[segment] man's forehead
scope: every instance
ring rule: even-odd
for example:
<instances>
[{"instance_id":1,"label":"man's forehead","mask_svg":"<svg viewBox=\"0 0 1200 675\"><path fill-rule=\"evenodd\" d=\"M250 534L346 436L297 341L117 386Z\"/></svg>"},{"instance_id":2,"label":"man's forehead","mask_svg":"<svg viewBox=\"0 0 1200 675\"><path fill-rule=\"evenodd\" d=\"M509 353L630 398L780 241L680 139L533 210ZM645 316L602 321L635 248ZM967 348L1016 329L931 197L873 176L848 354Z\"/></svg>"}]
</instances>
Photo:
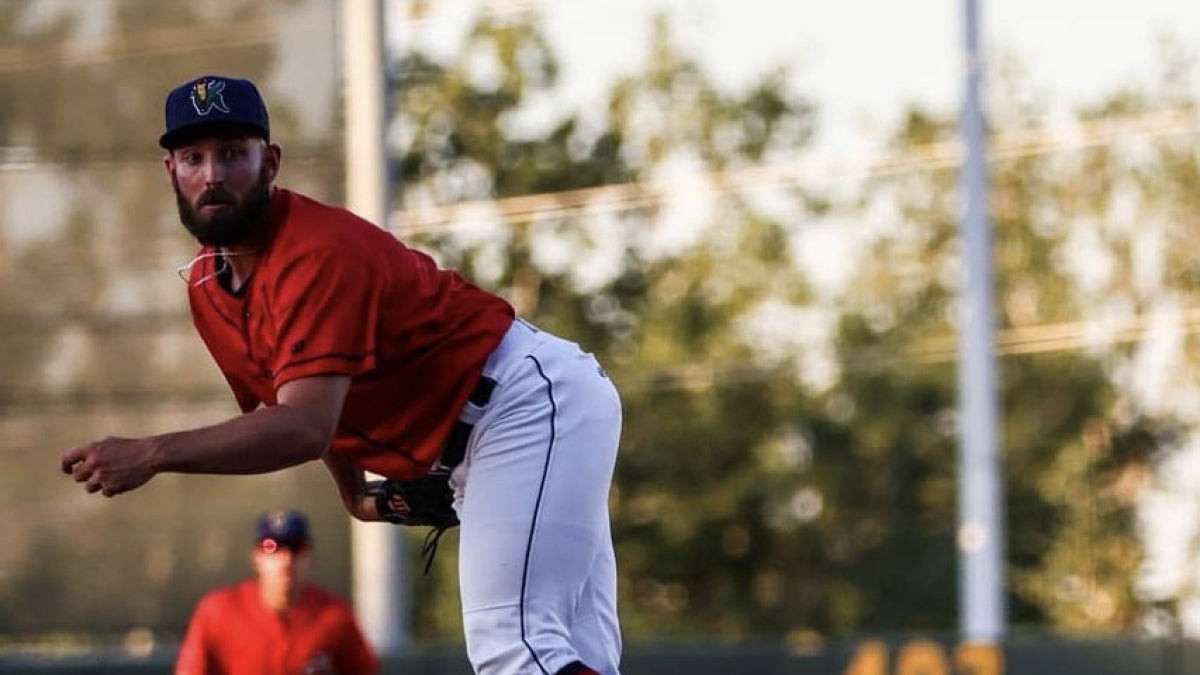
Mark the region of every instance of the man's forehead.
<instances>
[{"instance_id":1,"label":"man's forehead","mask_svg":"<svg viewBox=\"0 0 1200 675\"><path fill-rule=\"evenodd\" d=\"M172 150L177 151L191 149L198 149L232 145L265 147L267 144L265 140L258 136L242 132L230 132L226 133L212 133L201 135L181 142Z\"/></svg>"},{"instance_id":2,"label":"man's forehead","mask_svg":"<svg viewBox=\"0 0 1200 675\"><path fill-rule=\"evenodd\" d=\"M250 143L257 142L266 143L261 131L243 124L224 122L215 122L199 125L176 132L172 140L171 149L178 149L189 146L196 146L204 144L220 144L232 142L243 142Z\"/></svg>"}]
</instances>

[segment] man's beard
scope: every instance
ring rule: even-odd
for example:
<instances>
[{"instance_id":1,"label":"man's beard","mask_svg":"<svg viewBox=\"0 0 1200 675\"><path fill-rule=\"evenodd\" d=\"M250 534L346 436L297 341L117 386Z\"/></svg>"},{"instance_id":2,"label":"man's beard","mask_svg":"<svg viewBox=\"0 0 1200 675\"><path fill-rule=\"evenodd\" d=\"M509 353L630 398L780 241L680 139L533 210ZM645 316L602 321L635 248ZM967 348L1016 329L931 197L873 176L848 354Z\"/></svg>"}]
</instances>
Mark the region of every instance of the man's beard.
<instances>
[{"instance_id":1,"label":"man's beard","mask_svg":"<svg viewBox=\"0 0 1200 675\"><path fill-rule=\"evenodd\" d=\"M239 205L234 195L222 186L207 190L201 194L194 207L182 194L177 179L172 177L181 222L200 244L208 246L227 247L250 243L260 243L266 230L271 200L271 185L264 170L258 180ZM202 217L198 209L210 204L222 204L226 207L207 218Z\"/></svg>"}]
</instances>

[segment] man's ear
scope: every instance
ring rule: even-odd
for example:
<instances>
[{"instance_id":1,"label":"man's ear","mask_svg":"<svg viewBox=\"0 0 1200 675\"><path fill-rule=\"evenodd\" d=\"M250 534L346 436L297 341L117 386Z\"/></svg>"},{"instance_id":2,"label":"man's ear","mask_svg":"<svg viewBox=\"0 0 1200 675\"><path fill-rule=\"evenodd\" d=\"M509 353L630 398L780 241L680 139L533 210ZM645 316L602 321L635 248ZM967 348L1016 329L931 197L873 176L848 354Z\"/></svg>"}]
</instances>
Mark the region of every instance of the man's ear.
<instances>
[{"instance_id":1,"label":"man's ear","mask_svg":"<svg viewBox=\"0 0 1200 675\"><path fill-rule=\"evenodd\" d=\"M276 143L268 143L264 149L263 161L267 169L267 173L268 181L273 183L277 177L281 168L282 154L282 149L280 145Z\"/></svg>"},{"instance_id":2,"label":"man's ear","mask_svg":"<svg viewBox=\"0 0 1200 675\"><path fill-rule=\"evenodd\" d=\"M174 152L168 151L163 155L163 164L169 178L173 176L175 163L173 153Z\"/></svg>"}]
</instances>

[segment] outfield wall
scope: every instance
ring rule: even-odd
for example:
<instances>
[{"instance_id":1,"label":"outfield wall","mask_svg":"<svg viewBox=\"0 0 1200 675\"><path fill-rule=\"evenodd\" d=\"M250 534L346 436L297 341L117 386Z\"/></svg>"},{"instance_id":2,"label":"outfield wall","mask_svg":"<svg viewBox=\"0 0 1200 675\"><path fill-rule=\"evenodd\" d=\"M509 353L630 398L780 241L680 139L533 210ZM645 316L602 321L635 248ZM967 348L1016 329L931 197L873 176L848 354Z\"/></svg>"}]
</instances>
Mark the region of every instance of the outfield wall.
<instances>
[{"instance_id":1,"label":"outfield wall","mask_svg":"<svg viewBox=\"0 0 1200 675\"><path fill-rule=\"evenodd\" d=\"M621 672L625 675L1072 675L1200 675L1200 642L1160 640L1060 640L1025 638L1012 640L998 649L922 637L897 638L893 637L842 642L802 652L775 645L726 647L691 644L637 646L627 649ZM162 675L171 673L174 650L161 650L139 660L119 653L52 657L18 654L0 655L0 675ZM472 675L460 648L415 653L385 663L384 675Z\"/></svg>"}]
</instances>

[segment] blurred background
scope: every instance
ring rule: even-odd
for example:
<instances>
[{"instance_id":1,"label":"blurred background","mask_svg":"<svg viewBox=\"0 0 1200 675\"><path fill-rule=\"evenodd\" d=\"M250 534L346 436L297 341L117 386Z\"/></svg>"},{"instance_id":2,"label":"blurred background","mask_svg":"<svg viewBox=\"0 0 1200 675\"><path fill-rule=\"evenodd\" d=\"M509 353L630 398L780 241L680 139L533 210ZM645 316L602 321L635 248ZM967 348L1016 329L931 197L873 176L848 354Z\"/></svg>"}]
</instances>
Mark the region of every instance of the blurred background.
<instances>
[{"instance_id":1,"label":"blurred background","mask_svg":"<svg viewBox=\"0 0 1200 675\"><path fill-rule=\"evenodd\" d=\"M961 640L956 472L960 459L958 300L961 287L963 5L961 1L784 3L767 0L381 0L388 90L385 146L390 200L384 227L512 301L524 316L597 352L624 395L626 421L612 504L629 672L726 672L799 673L1200 672L1200 473L1200 351L1200 110L1200 8L1183 0L999 0L981 3L993 250L999 447L1003 482L1005 662L979 667ZM237 408L191 325L178 268L196 248L180 225L157 145L165 92L200 73L250 77L264 90L285 160L280 184L337 204L346 200L340 3L336 0L0 0L0 673L104 664L163 673L199 596L248 575L253 516L274 505L298 506L313 517L318 583L351 596L350 528L329 478L317 464L262 477L159 476L139 492L109 500L85 494L57 470L60 451L103 435L133 436L216 422ZM412 652L443 654L464 672L455 572L457 534L450 532L429 576L410 565Z\"/></svg>"}]
</instances>

